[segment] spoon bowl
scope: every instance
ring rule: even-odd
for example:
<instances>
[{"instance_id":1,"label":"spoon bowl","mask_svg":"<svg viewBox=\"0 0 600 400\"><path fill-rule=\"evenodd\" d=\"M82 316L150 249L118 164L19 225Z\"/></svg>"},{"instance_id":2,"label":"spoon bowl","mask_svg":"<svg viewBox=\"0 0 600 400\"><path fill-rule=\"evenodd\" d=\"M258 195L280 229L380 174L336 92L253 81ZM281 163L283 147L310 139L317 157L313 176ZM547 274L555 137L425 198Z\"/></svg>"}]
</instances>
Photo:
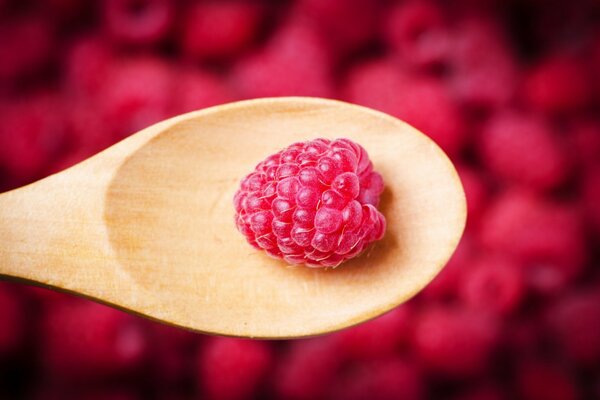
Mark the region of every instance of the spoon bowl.
<instances>
[{"instance_id":1,"label":"spoon bowl","mask_svg":"<svg viewBox=\"0 0 600 400\"><path fill-rule=\"evenodd\" d=\"M330 332L368 320L411 298L436 276L452 254L462 234L466 218L465 196L456 171L446 155L426 136L405 123L380 112L333 100L291 97L238 102L186 114L153 125L73 167L32 184L0 195L0 276L25 281L81 295L145 317L197 331L232 336L264 338L302 337ZM387 234L362 255L332 270L291 267L252 248L235 228L232 198L241 180L260 160L292 143L317 138L350 138L366 148L376 170L382 174L386 186L379 208L387 218Z\"/></svg>"}]
</instances>

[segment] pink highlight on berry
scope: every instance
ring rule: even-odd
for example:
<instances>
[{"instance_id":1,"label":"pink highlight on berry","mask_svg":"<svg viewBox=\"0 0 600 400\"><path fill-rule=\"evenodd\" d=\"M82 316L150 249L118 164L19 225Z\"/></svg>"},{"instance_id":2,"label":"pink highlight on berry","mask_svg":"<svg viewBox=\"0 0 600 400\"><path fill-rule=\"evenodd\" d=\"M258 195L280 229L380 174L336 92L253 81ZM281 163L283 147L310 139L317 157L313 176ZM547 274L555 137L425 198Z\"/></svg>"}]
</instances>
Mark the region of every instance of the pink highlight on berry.
<instances>
[{"instance_id":1,"label":"pink highlight on berry","mask_svg":"<svg viewBox=\"0 0 600 400\"><path fill-rule=\"evenodd\" d=\"M316 139L302 143L295 143L260 162L254 170L241 181L240 188L234 197L236 227L254 247L265 250L271 256L284 259L291 264L304 264L310 267L334 267L360 254L370 243L383 237L386 225L385 217L376 208L384 188L382 176L373 170L373 166L365 149L348 139Z\"/></svg>"}]
</instances>

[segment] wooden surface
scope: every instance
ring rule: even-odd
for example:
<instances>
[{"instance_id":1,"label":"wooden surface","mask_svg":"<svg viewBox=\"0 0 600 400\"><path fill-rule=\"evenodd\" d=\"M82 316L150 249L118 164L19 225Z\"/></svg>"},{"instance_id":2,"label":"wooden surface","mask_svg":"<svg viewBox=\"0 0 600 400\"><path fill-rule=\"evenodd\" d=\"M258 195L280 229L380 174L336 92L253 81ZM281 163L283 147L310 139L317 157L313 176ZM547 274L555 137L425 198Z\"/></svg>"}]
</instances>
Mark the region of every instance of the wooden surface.
<instances>
[{"instance_id":1,"label":"wooden surface","mask_svg":"<svg viewBox=\"0 0 600 400\"><path fill-rule=\"evenodd\" d=\"M459 179L449 160L432 141L408 125L382 113L336 101L307 98L279 98L234 103L176 117L146 129L70 169L23 188L0 195L0 273L83 295L148 317L195 330L226 335L271 338L308 336L338 329L375 317L414 295L438 273L453 252L461 236L466 218L465 198ZM381 208L388 221L387 235L364 255L333 270L313 270L300 267L293 268L250 247L234 227L232 198L241 178L266 156L294 142L317 138L347 137L363 145L386 182Z\"/></svg>"}]
</instances>

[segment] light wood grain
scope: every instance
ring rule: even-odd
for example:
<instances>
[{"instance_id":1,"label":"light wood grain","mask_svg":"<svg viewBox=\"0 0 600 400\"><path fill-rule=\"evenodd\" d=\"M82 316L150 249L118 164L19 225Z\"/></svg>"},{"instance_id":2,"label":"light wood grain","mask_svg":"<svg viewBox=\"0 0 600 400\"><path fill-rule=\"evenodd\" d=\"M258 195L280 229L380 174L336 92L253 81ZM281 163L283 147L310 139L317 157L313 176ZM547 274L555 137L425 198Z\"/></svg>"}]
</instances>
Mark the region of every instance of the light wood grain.
<instances>
[{"instance_id":1,"label":"light wood grain","mask_svg":"<svg viewBox=\"0 0 600 400\"><path fill-rule=\"evenodd\" d=\"M410 126L384 114L342 102L310 98L278 98L234 103L176 117L145 129L76 166L28 186L0 195L0 274L76 293L153 319L199 331L229 335L268 338L298 337L328 332L365 321L405 301L424 287L444 266L461 237L466 217L463 188L450 161L432 141ZM294 142L317 138L347 137L363 145L387 184L380 207L389 222L386 236L366 253L334 270L294 269L251 248L234 227L232 199L241 178L266 156Z\"/></svg>"}]
</instances>

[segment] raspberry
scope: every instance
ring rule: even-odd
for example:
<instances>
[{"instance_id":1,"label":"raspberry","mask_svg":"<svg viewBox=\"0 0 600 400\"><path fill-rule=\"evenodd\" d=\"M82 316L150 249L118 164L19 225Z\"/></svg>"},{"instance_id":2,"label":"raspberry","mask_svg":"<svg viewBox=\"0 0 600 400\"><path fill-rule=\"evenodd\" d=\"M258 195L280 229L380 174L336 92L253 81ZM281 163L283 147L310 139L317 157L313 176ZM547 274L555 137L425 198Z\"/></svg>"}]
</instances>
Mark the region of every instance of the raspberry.
<instances>
[{"instance_id":1,"label":"raspberry","mask_svg":"<svg viewBox=\"0 0 600 400\"><path fill-rule=\"evenodd\" d=\"M117 42L145 45L157 43L166 36L174 19L173 3L168 0L107 0L102 2L105 29Z\"/></svg>"},{"instance_id":2,"label":"raspberry","mask_svg":"<svg viewBox=\"0 0 600 400\"><path fill-rule=\"evenodd\" d=\"M44 335L43 358L47 373L64 380L89 380L100 379L105 376L117 376L131 373L144 362L148 344L140 322L133 317L105 306L94 303L72 299L68 302L50 303L44 320L43 329Z\"/></svg>"},{"instance_id":3,"label":"raspberry","mask_svg":"<svg viewBox=\"0 0 600 400\"><path fill-rule=\"evenodd\" d=\"M387 60L381 60L360 65L351 70L346 83L345 96L349 101L380 110L397 117L413 125L431 138L447 152L453 155L460 151L466 139L462 116L439 80L426 77L411 76ZM435 118L430 117L435 114Z\"/></svg>"},{"instance_id":4,"label":"raspberry","mask_svg":"<svg viewBox=\"0 0 600 400\"><path fill-rule=\"evenodd\" d=\"M465 391L456 396L452 396L452 400L502 400L508 398L503 392L497 385L489 384L484 384L479 386L471 387Z\"/></svg>"},{"instance_id":5,"label":"raspberry","mask_svg":"<svg viewBox=\"0 0 600 400\"><path fill-rule=\"evenodd\" d=\"M414 334L414 347L421 361L435 372L439 372L458 377L470 376L477 373L483 373L486 369L498 332L496 321L485 314L466 309L444 306L435 306L423 310L417 321Z\"/></svg>"},{"instance_id":6,"label":"raspberry","mask_svg":"<svg viewBox=\"0 0 600 400\"><path fill-rule=\"evenodd\" d=\"M168 116L168 96L171 90L173 77L172 72L167 64L158 59L145 57L125 60L113 63L110 68L106 81L98 94L102 115L112 125L112 130L122 137L133 133L154 123L164 119Z\"/></svg>"},{"instance_id":7,"label":"raspberry","mask_svg":"<svg viewBox=\"0 0 600 400\"><path fill-rule=\"evenodd\" d=\"M508 181L513 182L538 190L545 190L554 188L563 183L568 174L567 161L562 144L549 125L543 120L534 115L520 114L513 112L505 112L494 116L482 130L480 138L480 155L485 165L500 178Z\"/></svg>"},{"instance_id":8,"label":"raspberry","mask_svg":"<svg viewBox=\"0 0 600 400\"><path fill-rule=\"evenodd\" d=\"M267 158L256 166L255 171L244 178L234 198L237 228L255 248L264 250L273 257L282 258L291 264L303 264L313 267L334 267L362 252L370 243L384 237L386 219L376 208L384 187L382 177L375 171L366 151L359 145L347 139L331 140L317 139L302 143L296 143Z\"/></svg>"},{"instance_id":9,"label":"raspberry","mask_svg":"<svg viewBox=\"0 0 600 400\"><path fill-rule=\"evenodd\" d=\"M569 132L568 136L570 157L571 162L582 168L591 168L600 158L600 124L598 121L582 119L584 120L577 120L565 129Z\"/></svg>"},{"instance_id":10,"label":"raspberry","mask_svg":"<svg viewBox=\"0 0 600 400\"><path fill-rule=\"evenodd\" d=\"M305 21L297 20L291 20L281 27L264 49L243 59L235 66L232 79L235 86L243 98L283 96L295 95L306 96L333 97L333 89L331 81L331 68L330 51L314 27Z\"/></svg>"},{"instance_id":11,"label":"raspberry","mask_svg":"<svg viewBox=\"0 0 600 400\"><path fill-rule=\"evenodd\" d=\"M517 67L514 61L515 57L510 51L499 28L488 19L481 17L470 17L462 20L457 23L452 36L450 48L448 83L454 96L466 105L480 109L489 109L506 104L513 96L517 79Z\"/></svg>"},{"instance_id":12,"label":"raspberry","mask_svg":"<svg viewBox=\"0 0 600 400\"><path fill-rule=\"evenodd\" d=\"M197 343L202 337L194 333L170 326L152 323L148 323L147 330L152 346L152 373L151 377L155 378L162 388L169 387L180 387L187 383L191 377L189 373L190 372L189 358L190 354L194 354Z\"/></svg>"},{"instance_id":13,"label":"raspberry","mask_svg":"<svg viewBox=\"0 0 600 400\"><path fill-rule=\"evenodd\" d=\"M398 53L403 60L417 67L425 67L443 64L449 54L449 34L440 8L434 3L429 1L411 0L413 1L399 3L389 11L385 25L385 37L390 46Z\"/></svg>"},{"instance_id":14,"label":"raspberry","mask_svg":"<svg viewBox=\"0 0 600 400\"><path fill-rule=\"evenodd\" d=\"M486 177L475 169L464 165L457 165L457 169L464 189L467 201L467 208L468 222L469 226L473 226L477 224L481 215L486 207L489 195L489 186Z\"/></svg>"},{"instance_id":15,"label":"raspberry","mask_svg":"<svg viewBox=\"0 0 600 400\"><path fill-rule=\"evenodd\" d=\"M230 400L252 398L257 395L257 390L264 379L270 367L272 355L266 342L229 338L214 338L206 344L206 348L200 353L199 364L199 378L208 399Z\"/></svg>"},{"instance_id":16,"label":"raspberry","mask_svg":"<svg viewBox=\"0 0 600 400\"><path fill-rule=\"evenodd\" d=\"M46 66L54 50L54 33L48 21L42 16L30 15L26 18L14 19L7 23L3 22L0 26L0 69L0 84L4 81L8 84L13 83L12 81L31 73L40 71L42 67Z\"/></svg>"},{"instance_id":17,"label":"raspberry","mask_svg":"<svg viewBox=\"0 0 600 400\"><path fill-rule=\"evenodd\" d=\"M520 302L524 294L524 283L522 273L516 264L501 257L488 255L480 257L471 265L460 281L459 292L460 296L466 304L472 307L499 313L508 313L516 309Z\"/></svg>"},{"instance_id":18,"label":"raspberry","mask_svg":"<svg viewBox=\"0 0 600 400\"><path fill-rule=\"evenodd\" d=\"M347 358L360 360L377 358L394 352L407 338L408 329L411 324L411 311L405 304L393 310L387 314L370 321L345 330L337 334L336 339L340 348Z\"/></svg>"},{"instance_id":19,"label":"raspberry","mask_svg":"<svg viewBox=\"0 0 600 400\"><path fill-rule=\"evenodd\" d=\"M425 389L424 380L416 366L404 360L388 357L388 359L362 364L347 373L337 384L330 398L344 400L418 400L424 398Z\"/></svg>"},{"instance_id":20,"label":"raspberry","mask_svg":"<svg viewBox=\"0 0 600 400\"><path fill-rule=\"evenodd\" d=\"M316 339L301 340L290 342L289 348L280 360L279 368L275 375L274 386L279 399L300 400L317 400L325 398L330 387L341 365L341 359L336 342L328 336Z\"/></svg>"},{"instance_id":21,"label":"raspberry","mask_svg":"<svg viewBox=\"0 0 600 400\"><path fill-rule=\"evenodd\" d=\"M171 96L172 101L171 108L173 114L179 114L204 108L228 102L234 98L229 89L219 77L208 72L194 69L195 70L184 70L177 73L177 78L174 83L175 87L172 91Z\"/></svg>"},{"instance_id":22,"label":"raspberry","mask_svg":"<svg viewBox=\"0 0 600 400\"><path fill-rule=\"evenodd\" d=\"M41 93L17 100L3 107L0 103L0 118L2 122L0 126L0 166L3 166L22 184L35 178L49 165L50 160L59 155L66 143L64 112L59 98L55 94Z\"/></svg>"},{"instance_id":23,"label":"raspberry","mask_svg":"<svg viewBox=\"0 0 600 400\"><path fill-rule=\"evenodd\" d=\"M544 59L530 70L524 81L522 92L524 98L532 108L550 114L557 114L575 111L588 105L591 98L591 86L589 85L590 77L587 76L584 64L575 58L565 54L558 54Z\"/></svg>"},{"instance_id":24,"label":"raspberry","mask_svg":"<svg viewBox=\"0 0 600 400\"><path fill-rule=\"evenodd\" d=\"M543 200L527 192L515 190L507 192L496 200L482 220L480 238L485 247L493 251L511 256L526 267L524 271L526 280L532 287L543 293L551 293L561 290L581 273L586 257L585 240L578 211L574 206Z\"/></svg>"},{"instance_id":25,"label":"raspberry","mask_svg":"<svg viewBox=\"0 0 600 400\"><path fill-rule=\"evenodd\" d=\"M201 2L190 7L185 14L181 35L180 44L184 53L192 58L215 57L224 57L234 55L242 50L252 42L258 33L262 17L260 8L250 2L236 1L216 1L212 2Z\"/></svg>"},{"instance_id":26,"label":"raspberry","mask_svg":"<svg viewBox=\"0 0 600 400\"><path fill-rule=\"evenodd\" d=\"M318 25L323 36L330 41L333 48L339 51L345 52L355 50L366 44L375 37L377 20L380 9L378 2L370 0L354 0L350 2L343 0L300 0L298 6L299 10Z\"/></svg>"},{"instance_id":27,"label":"raspberry","mask_svg":"<svg viewBox=\"0 0 600 400\"><path fill-rule=\"evenodd\" d=\"M420 295L427 300L446 300L454 296L465 271L471 264L475 258L476 250L473 238L467 232L461 240L457 248L451 258L446 265L430 284L426 286Z\"/></svg>"},{"instance_id":28,"label":"raspberry","mask_svg":"<svg viewBox=\"0 0 600 400\"><path fill-rule=\"evenodd\" d=\"M600 294L596 291L583 290L566 295L553 303L547 311L546 321L556 341L568 357L581 365L596 366L600 363Z\"/></svg>"},{"instance_id":29,"label":"raspberry","mask_svg":"<svg viewBox=\"0 0 600 400\"><path fill-rule=\"evenodd\" d=\"M590 167L588 171L586 171L582 185L582 191L583 203L586 214L586 221L590 226L594 232L600 234L600 164Z\"/></svg>"},{"instance_id":30,"label":"raspberry","mask_svg":"<svg viewBox=\"0 0 600 400\"><path fill-rule=\"evenodd\" d=\"M24 331L24 321L22 309L22 305L20 299L6 283L0 284L0 317L1 321L0 326L0 361L3 355L14 352L22 342Z\"/></svg>"},{"instance_id":31,"label":"raspberry","mask_svg":"<svg viewBox=\"0 0 600 400\"><path fill-rule=\"evenodd\" d=\"M66 75L66 84L73 92L87 96L94 95L105 83L111 59L110 49L103 39L95 37L84 37L73 43L66 56L64 68Z\"/></svg>"},{"instance_id":32,"label":"raspberry","mask_svg":"<svg viewBox=\"0 0 600 400\"><path fill-rule=\"evenodd\" d=\"M575 400L580 398L577 387L577 384L572 376L561 367L541 360L526 361L519 367L517 379L518 391L521 399L528 400Z\"/></svg>"}]
</instances>

